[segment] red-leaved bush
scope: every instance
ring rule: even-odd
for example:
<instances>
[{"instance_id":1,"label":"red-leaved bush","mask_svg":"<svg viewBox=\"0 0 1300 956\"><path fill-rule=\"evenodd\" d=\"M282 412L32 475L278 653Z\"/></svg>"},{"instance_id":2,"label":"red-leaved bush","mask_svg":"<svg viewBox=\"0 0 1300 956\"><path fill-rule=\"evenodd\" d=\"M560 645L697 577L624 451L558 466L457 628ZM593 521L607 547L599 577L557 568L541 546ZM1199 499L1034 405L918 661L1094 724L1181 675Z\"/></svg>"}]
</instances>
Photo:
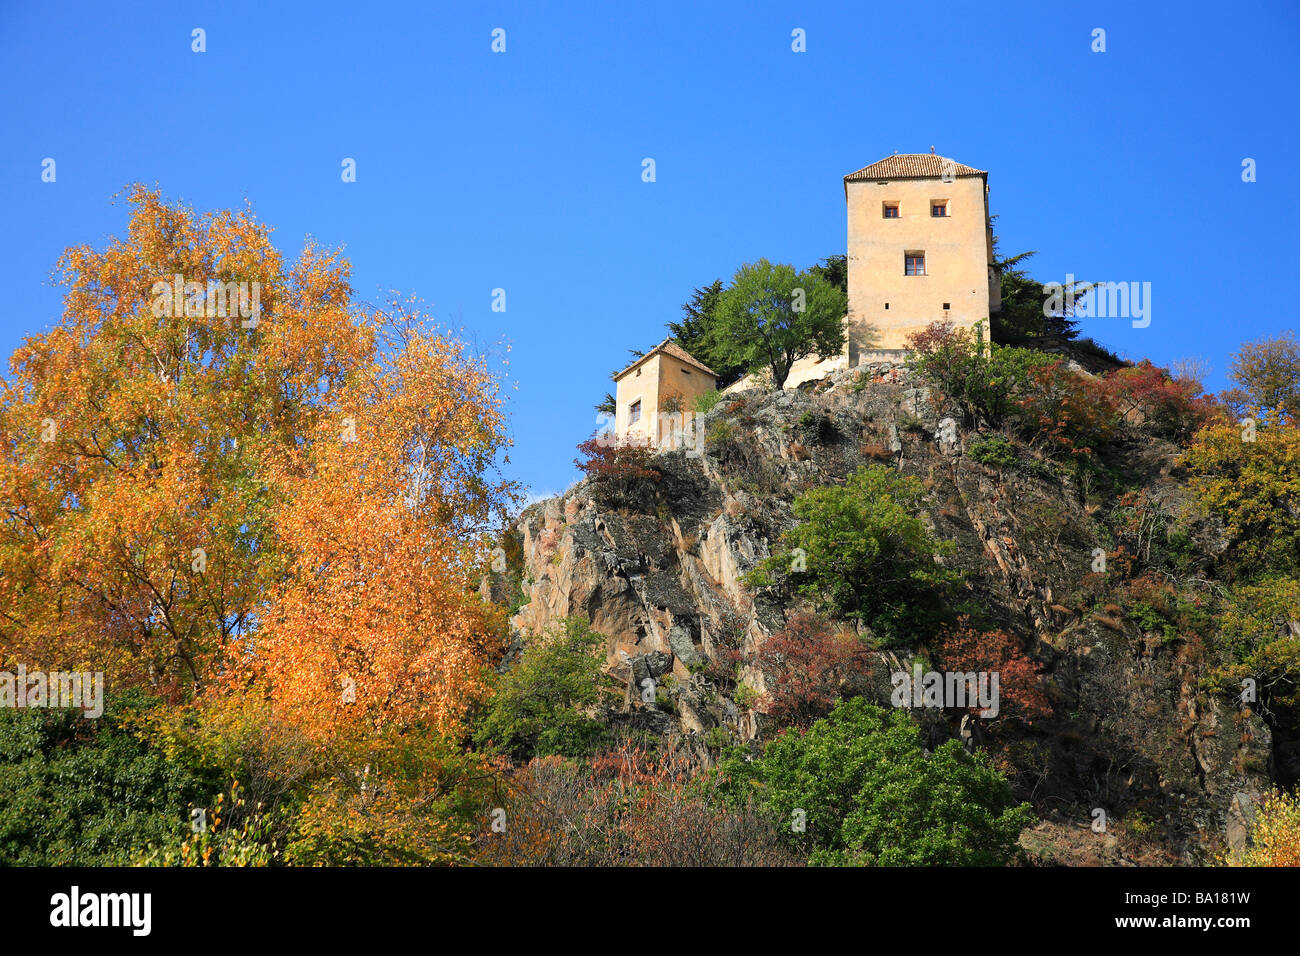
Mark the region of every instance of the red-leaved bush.
<instances>
[{"instance_id":1,"label":"red-leaved bush","mask_svg":"<svg viewBox=\"0 0 1300 956\"><path fill-rule=\"evenodd\" d=\"M956 626L943 634L935 647L936 654L947 670L964 672L999 673L999 715L1016 715L1027 721L1049 716L1051 708L1035 663L1025 654L1016 638L1001 630L982 631L970 626L969 618L964 615L959 618Z\"/></svg>"},{"instance_id":2,"label":"red-leaved bush","mask_svg":"<svg viewBox=\"0 0 1300 956\"><path fill-rule=\"evenodd\" d=\"M866 644L851 630L834 630L828 622L813 613L799 612L790 618L785 628L765 640L757 660L766 678L769 689L763 703L763 711L778 724L804 727L829 713L838 702L846 687L872 670L872 654Z\"/></svg>"},{"instance_id":3,"label":"red-leaved bush","mask_svg":"<svg viewBox=\"0 0 1300 956\"><path fill-rule=\"evenodd\" d=\"M1030 434L1031 443L1043 447L1048 454L1080 458L1088 458L1114 434L1117 417L1114 399L1104 381L1074 372L1059 362L1029 370L1030 383L1025 393L1017 402L1022 420Z\"/></svg>"},{"instance_id":4,"label":"red-leaved bush","mask_svg":"<svg viewBox=\"0 0 1300 956\"><path fill-rule=\"evenodd\" d=\"M1182 441L1187 439L1216 415L1217 405L1213 398L1201 394L1200 386L1194 382L1175 380L1163 369L1156 366L1146 358L1139 363L1112 371L1106 377L1106 386L1114 398L1116 409L1120 417L1134 423L1137 419L1154 434Z\"/></svg>"},{"instance_id":5,"label":"red-leaved bush","mask_svg":"<svg viewBox=\"0 0 1300 956\"><path fill-rule=\"evenodd\" d=\"M579 444L576 449L586 457L574 460L575 465L591 479L594 496L604 505L633 506L647 497L653 497L655 487L662 478L662 473L653 466L654 452L647 441L627 438L616 441L608 434L599 434Z\"/></svg>"}]
</instances>

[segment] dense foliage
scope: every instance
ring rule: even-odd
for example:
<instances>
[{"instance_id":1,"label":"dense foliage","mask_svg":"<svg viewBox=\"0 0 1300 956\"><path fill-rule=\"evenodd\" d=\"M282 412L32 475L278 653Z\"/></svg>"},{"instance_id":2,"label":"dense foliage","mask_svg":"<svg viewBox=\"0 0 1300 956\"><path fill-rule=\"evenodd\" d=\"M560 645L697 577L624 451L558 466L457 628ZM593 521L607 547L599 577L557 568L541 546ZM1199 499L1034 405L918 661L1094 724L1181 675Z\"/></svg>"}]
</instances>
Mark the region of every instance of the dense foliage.
<instances>
[{"instance_id":1,"label":"dense foliage","mask_svg":"<svg viewBox=\"0 0 1300 956\"><path fill-rule=\"evenodd\" d=\"M782 587L815 600L837 616L855 619L872 628L883 641L897 643L926 635L945 617L943 596L961 579L958 573L935 562L935 558L952 553L952 544L937 539L918 515L925 493L920 481L883 466L865 466L850 476L843 486L815 487L794 500L793 510L800 523L782 536L782 548L760 564L747 579L756 587Z\"/></svg>"},{"instance_id":2,"label":"dense foliage","mask_svg":"<svg viewBox=\"0 0 1300 956\"><path fill-rule=\"evenodd\" d=\"M494 693L475 732L475 740L483 746L500 751L521 762L536 756L581 756L593 752L604 739L606 726L583 712L598 702L606 638L591 629L586 617L568 619L525 648L518 662L497 679Z\"/></svg>"},{"instance_id":3,"label":"dense foliage","mask_svg":"<svg viewBox=\"0 0 1300 956\"><path fill-rule=\"evenodd\" d=\"M789 828L793 838L810 849L810 863L826 865L1003 865L1012 859L1020 831L1034 819L1029 806L1014 802L1007 781L980 756L966 753L959 742L951 739L928 754L909 715L902 711L886 711L859 697L846 701L806 731L790 731L774 739L752 769L732 761L723 768L748 784L757 784L765 802Z\"/></svg>"}]
</instances>

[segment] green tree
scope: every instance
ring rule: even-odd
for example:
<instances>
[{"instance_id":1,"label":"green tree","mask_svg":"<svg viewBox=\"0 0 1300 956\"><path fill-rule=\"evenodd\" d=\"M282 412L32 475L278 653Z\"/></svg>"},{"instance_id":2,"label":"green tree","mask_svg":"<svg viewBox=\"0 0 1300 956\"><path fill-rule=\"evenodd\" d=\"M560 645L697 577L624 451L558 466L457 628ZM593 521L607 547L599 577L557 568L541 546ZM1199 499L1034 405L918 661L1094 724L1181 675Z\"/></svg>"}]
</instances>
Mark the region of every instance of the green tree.
<instances>
[{"instance_id":1,"label":"green tree","mask_svg":"<svg viewBox=\"0 0 1300 956\"><path fill-rule=\"evenodd\" d=\"M847 254L837 254L824 258L822 262L811 267L809 271L848 295L848 279Z\"/></svg>"},{"instance_id":2,"label":"green tree","mask_svg":"<svg viewBox=\"0 0 1300 956\"><path fill-rule=\"evenodd\" d=\"M473 737L479 747L494 749L522 762L534 756L556 755L577 756L591 753L604 737L604 725L582 712L598 702L605 637L592 630L586 616L571 617L525 648L518 662L501 676Z\"/></svg>"},{"instance_id":3,"label":"green tree","mask_svg":"<svg viewBox=\"0 0 1300 956\"><path fill-rule=\"evenodd\" d=\"M813 354L825 359L838 354L844 346L843 320L848 306L845 293L812 270L798 272L791 266L762 259L743 265L717 303L713 356L744 367L747 372L769 371L774 385L780 390L796 361Z\"/></svg>"},{"instance_id":4,"label":"green tree","mask_svg":"<svg viewBox=\"0 0 1300 956\"><path fill-rule=\"evenodd\" d=\"M782 536L782 548L759 565L747 578L751 586L791 588L798 593L813 598L838 616L858 619L871 627L888 644L926 636L944 619L947 594L961 576L937 563L935 557L954 554L954 544L936 539L919 516L924 502L924 488L917 478L900 475L888 467L872 465L858 469L843 485L812 488L794 500L793 512L801 522Z\"/></svg>"},{"instance_id":5,"label":"green tree","mask_svg":"<svg viewBox=\"0 0 1300 956\"><path fill-rule=\"evenodd\" d=\"M1050 297L1043 283L1032 278L1020 264L1038 253L1030 251L1003 258L998 251L999 240L996 234L993 238L993 268L999 282L1001 305L1000 310L992 316L991 335L997 342L1012 343L1045 336L1059 337L1066 340L1075 340L1079 334L1073 308L1068 302L1061 309L1045 314L1044 307ZM1076 281L1066 287L1077 301L1092 287L1091 283Z\"/></svg>"},{"instance_id":6,"label":"green tree","mask_svg":"<svg viewBox=\"0 0 1300 956\"><path fill-rule=\"evenodd\" d=\"M983 756L968 754L957 740L949 740L927 755L913 720L902 710L887 711L859 697L846 701L805 732L787 732L771 742L758 764L759 791L780 820L803 820L812 865L935 866L1003 866L1013 858L1020 831L1034 820L1029 805L1015 803L1008 783Z\"/></svg>"},{"instance_id":7,"label":"green tree","mask_svg":"<svg viewBox=\"0 0 1300 956\"><path fill-rule=\"evenodd\" d=\"M744 364L735 361L718 352L716 345L717 322L716 309L724 291L724 283L718 279L708 285L694 289L690 298L682 307L682 319L678 322L668 322L667 326L677 344L693 356L713 369L718 376L717 388L724 388L740 378L746 370Z\"/></svg>"}]
</instances>

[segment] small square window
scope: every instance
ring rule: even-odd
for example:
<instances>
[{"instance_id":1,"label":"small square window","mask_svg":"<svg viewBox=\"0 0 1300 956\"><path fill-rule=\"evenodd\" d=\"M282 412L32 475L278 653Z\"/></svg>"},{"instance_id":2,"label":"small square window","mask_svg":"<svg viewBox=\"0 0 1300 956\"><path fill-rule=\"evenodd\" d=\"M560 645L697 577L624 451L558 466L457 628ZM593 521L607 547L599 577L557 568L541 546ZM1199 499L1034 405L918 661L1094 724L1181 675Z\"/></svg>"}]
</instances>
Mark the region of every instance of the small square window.
<instances>
[{"instance_id":1,"label":"small square window","mask_svg":"<svg viewBox=\"0 0 1300 956\"><path fill-rule=\"evenodd\" d=\"M938 218L947 217L947 201L932 201L931 208L932 217Z\"/></svg>"},{"instance_id":2,"label":"small square window","mask_svg":"<svg viewBox=\"0 0 1300 956\"><path fill-rule=\"evenodd\" d=\"M950 303L945 302L942 307L944 311L947 311L951 309Z\"/></svg>"},{"instance_id":3,"label":"small square window","mask_svg":"<svg viewBox=\"0 0 1300 956\"><path fill-rule=\"evenodd\" d=\"M888 302L887 301L884 305L884 310L889 310L890 306Z\"/></svg>"},{"instance_id":4,"label":"small square window","mask_svg":"<svg viewBox=\"0 0 1300 956\"><path fill-rule=\"evenodd\" d=\"M926 276L924 252L909 252L905 254L905 275L910 276Z\"/></svg>"},{"instance_id":5,"label":"small square window","mask_svg":"<svg viewBox=\"0 0 1300 956\"><path fill-rule=\"evenodd\" d=\"M887 202L883 204L883 218L900 218L899 208L899 204Z\"/></svg>"},{"instance_id":6,"label":"small square window","mask_svg":"<svg viewBox=\"0 0 1300 956\"><path fill-rule=\"evenodd\" d=\"M637 423L641 416L641 401L637 400L630 405L628 423L629 425Z\"/></svg>"}]
</instances>

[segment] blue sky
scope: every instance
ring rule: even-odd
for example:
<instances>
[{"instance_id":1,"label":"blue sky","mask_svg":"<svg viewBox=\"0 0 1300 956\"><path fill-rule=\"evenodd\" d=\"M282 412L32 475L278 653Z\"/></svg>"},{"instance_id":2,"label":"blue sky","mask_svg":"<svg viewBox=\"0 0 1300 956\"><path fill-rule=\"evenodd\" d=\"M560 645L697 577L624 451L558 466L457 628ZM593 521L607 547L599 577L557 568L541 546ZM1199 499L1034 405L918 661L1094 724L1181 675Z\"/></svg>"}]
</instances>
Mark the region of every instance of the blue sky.
<instances>
[{"instance_id":1,"label":"blue sky","mask_svg":"<svg viewBox=\"0 0 1300 956\"><path fill-rule=\"evenodd\" d=\"M760 256L802 267L845 248L844 174L894 152L935 151L987 171L1003 252L1040 250L1030 265L1038 279L1088 278L1152 283L1152 324L1141 330L1120 319L1091 320L1083 330L1128 357L1208 357L1212 389L1223 387L1228 355L1242 342L1294 327L1300 187L1295 96L1300 86L1300 5L1179 3L868 4L655 2L643 4L185 3L0 4L0 87L3 98L0 187L7 228L0 232L0 272L7 295L0 322L3 353L56 320L61 296L48 277L62 248L124 232L125 208L109 201L127 182L144 181L203 210L251 202L282 248L295 255L308 235L350 257L358 299L377 301L388 288L421 296L441 321L506 358L514 445L506 471L541 493L563 490L576 476L573 447L595 428L593 406L611 386L609 373L662 338L690 291ZM357 182L341 182L342 158L357 160ZM207 53L191 52L191 29L206 30ZM43 158L57 160L57 182L41 182ZM1241 161L1255 159L1258 182L1242 183ZM506 53L490 51L492 29L506 30ZM793 29L806 30L807 53L791 52ZM492 312L492 289L505 288L507 312ZM642 182L642 158L655 159L657 182ZM1091 52L1093 29L1106 30L1106 53Z\"/></svg>"}]
</instances>

